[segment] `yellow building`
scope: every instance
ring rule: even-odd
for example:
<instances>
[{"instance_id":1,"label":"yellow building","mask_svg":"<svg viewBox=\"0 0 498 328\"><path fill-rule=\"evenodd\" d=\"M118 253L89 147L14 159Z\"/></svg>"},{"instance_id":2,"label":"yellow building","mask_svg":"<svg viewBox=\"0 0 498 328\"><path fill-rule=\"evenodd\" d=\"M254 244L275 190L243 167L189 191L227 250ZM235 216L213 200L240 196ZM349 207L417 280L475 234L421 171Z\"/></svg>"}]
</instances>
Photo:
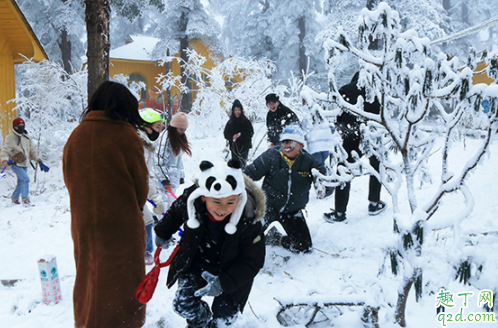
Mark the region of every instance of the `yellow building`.
<instances>
[{"instance_id":1,"label":"yellow building","mask_svg":"<svg viewBox=\"0 0 498 328\"><path fill-rule=\"evenodd\" d=\"M152 51L156 45L160 40L152 37L138 36L131 36L125 45L110 51L110 64L109 73L110 77L121 74L129 76L129 80L145 82L146 86L145 90L142 89L140 107L149 107L162 110L167 106L167 98L160 92L161 88L156 79L161 73L166 75L166 66L159 66L159 62L152 60ZM189 47L195 49L197 53L206 58L206 62L202 65L207 69L211 69L215 66L210 49L197 38L189 42ZM176 111L180 97L180 91L176 88L172 88L171 93L173 109L173 113ZM172 61L170 69L174 75L180 76L180 64L176 61ZM189 103L192 104L195 98L195 91L189 94ZM189 85L189 89L195 90L195 86ZM173 56L179 57L179 52Z\"/></svg>"},{"instance_id":2,"label":"yellow building","mask_svg":"<svg viewBox=\"0 0 498 328\"><path fill-rule=\"evenodd\" d=\"M487 73L485 72L486 66L484 62L479 62L476 67L475 72L479 72L484 71L484 72L481 74L474 74L472 80L472 81L474 85L480 83L485 83L489 85L490 84L495 81L492 78L488 77Z\"/></svg>"},{"instance_id":3,"label":"yellow building","mask_svg":"<svg viewBox=\"0 0 498 328\"><path fill-rule=\"evenodd\" d=\"M14 65L27 61L23 56L31 58L35 61L41 61L48 58L48 57L29 24L14 0L0 0L0 129L1 135L0 146L3 142L3 137L9 133L12 120L18 116L14 109L15 103L9 101L15 98L15 80Z\"/></svg>"}]
</instances>

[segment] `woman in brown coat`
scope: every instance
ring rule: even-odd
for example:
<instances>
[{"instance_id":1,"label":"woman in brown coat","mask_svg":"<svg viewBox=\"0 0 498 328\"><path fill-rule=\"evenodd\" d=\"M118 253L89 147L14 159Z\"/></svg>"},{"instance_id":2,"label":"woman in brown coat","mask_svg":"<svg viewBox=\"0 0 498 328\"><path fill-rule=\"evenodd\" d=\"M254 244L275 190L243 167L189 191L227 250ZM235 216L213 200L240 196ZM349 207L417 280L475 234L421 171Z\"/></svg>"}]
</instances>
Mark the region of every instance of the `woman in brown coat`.
<instances>
[{"instance_id":1,"label":"woman in brown coat","mask_svg":"<svg viewBox=\"0 0 498 328\"><path fill-rule=\"evenodd\" d=\"M74 244L74 253L76 268L76 277L73 295L73 305L76 327L142 327L145 321L145 305L140 304L134 297L135 290L145 275L144 261L146 234L142 212L148 192L148 173L144 157L143 145L135 129L145 123L139 115L137 100L124 85L112 82L104 82L91 98L88 108L83 114L82 122L72 133L64 147L63 160L63 175L70 196L71 218L71 231Z\"/></svg>"}]
</instances>

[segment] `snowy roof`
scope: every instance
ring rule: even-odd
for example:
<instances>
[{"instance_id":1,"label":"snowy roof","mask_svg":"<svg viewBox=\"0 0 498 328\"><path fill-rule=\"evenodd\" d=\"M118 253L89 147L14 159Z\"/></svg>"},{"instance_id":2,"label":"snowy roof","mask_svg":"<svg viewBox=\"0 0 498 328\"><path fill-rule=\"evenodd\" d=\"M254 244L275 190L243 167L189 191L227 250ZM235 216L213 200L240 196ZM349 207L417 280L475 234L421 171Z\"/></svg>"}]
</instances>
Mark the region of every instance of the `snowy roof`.
<instances>
[{"instance_id":1,"label":"snowy roof","mask_svg":"<svg viewBox=\"0 0 498 328\"><path fill-rule=\"evenodd\" d=\"M160 40L156 38L136 35L130 37L133 42L117 48L110 51L110 58L119 59L137 60L150 61L152 60L151 55L153 50L155 46Z\"/></svg>"}]
</instances>

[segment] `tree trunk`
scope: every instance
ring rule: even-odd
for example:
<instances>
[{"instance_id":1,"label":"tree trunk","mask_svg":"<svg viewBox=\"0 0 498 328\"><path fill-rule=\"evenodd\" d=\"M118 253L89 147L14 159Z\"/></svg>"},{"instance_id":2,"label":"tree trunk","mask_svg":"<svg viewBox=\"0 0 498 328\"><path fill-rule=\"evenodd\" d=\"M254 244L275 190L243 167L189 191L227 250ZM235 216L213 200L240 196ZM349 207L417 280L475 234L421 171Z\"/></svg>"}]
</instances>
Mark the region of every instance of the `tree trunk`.
<instances>
[{"instance_id":1,"label":"tree trunk","mask_svg":"<svg viewBox=\"0 0 498 328\"><path fill-rule=\"evenodd\" d=\"M442 5L443 3L443 8L447 11L451 9L451 0L443 0Z\"/></svg>"},{"instance_id":2,"label":"tree trunk","mask_svg":"<svg viewBox=\"0 0 498 328\"><path fill-rule=\"evenodd\" d=\"M304 16L302 16L298 19L299 37L299 73L303 78L307 68L307 57L306 57L304 41L306 35L305 24L305 20Z\"/></svg>"},{"instance_id":3,"label":"tree trunk","mask_svg":"<svg viewBox=\"0 0 498 328\"><path fill-rule=\"evenodd\" d=\"M109 28L110 4L108 0L85 0L86 7L85 10L85 19L87 30L87 53L88 77L87 92L89 101L96 89L104 82L109 80L109 55L110 47Z\"/></svg>"},{"instance_id":4,"label":"tree trunk","mask_svg":"<svg viewBox=\"0 0 498 328\"><path fill-rule=\"evenodd\" d=\"M463 0L461 4L461 18L464 23L468 24L469 22L469 8L466 0Z\"/></svg>"},{"instance_id":5,"label":"tree trunk","mask_svg":"<svg viewBox=\"0 0 498 328\"><path fill-rule=\"evenodd\" d=\"M188 37L186 33L188 22L188 12L183 11L179 19L178 23L178 27L181 34L180 40L180 45L181 71L181 85L185 86L188 80L188 76L186 72L184 67L188 62L188 56L186 51L188 48ZM179 107L177 111L188 112L190 111L190 106L188 97L188 93L193 91L189 90L187 91L183 91L180 96Z\"/></svg>"},{"instance_id":6,"label":"tree trunk","mask_svg":"<svg viewBox=\"0 0 498 328\"><path fill-rule=\"evenodd\" d=\"M71 59L71 43L68 38L68 34L66 29L64 27L61 32L61 38L59 43L58 44L61 51L61 57L64 70L69 74L72 74Z\"/></svg>"},{"instance_id":7,"label":"tree trunk","mask_svg":"<svg viewBox=\"0 0 498 328\"><path fill-rule=\"evenodd\" d=\"M402 293L398 293L398 299L395 312L395 321L402 327L406 327L405 313L408 296L415 279L415 273L413 273L411 277L409 279L405 279Z\"/></svg>"},{"instance_id":8,"label":"tree trunk","mask_svg":"<svg viewBox=\"0 0 498 328\"><path fill-rule=\"evenodd\" d=\"M170 125L169 124L172 118L172 105L171 100L172 102L171 93L171 87L169 87L166 92L167 106L167 118L166 125ZM171 63L168 61L165 65L166 70L166 74L168 74L170 71ZM166 54L169 58L170 54L170 50L168 48Z\"/></svg>"}]
</instances>

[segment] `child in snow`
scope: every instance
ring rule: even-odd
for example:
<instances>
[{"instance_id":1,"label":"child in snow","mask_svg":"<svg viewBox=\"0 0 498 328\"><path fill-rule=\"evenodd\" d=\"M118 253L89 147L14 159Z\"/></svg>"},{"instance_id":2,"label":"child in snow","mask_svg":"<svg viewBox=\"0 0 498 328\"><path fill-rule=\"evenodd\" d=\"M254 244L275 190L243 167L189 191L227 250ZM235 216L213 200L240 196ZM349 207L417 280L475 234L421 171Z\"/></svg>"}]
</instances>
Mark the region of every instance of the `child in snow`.
<instances>
[{"instance_id":1,"label":"child in snow","mask_svg":"<svg viewBox=\"0 0 498 328\"><path fill-rule=\"evenodd\" d=\"M311 236L302 211L308 203L309 197L309 192L313 179L311 172L313 168L317 169L320 173L325 174L326 170L324 165L317 160L302 148L305 142L304 133L300 127L296 125L286 126L280 136L282 144L271 148L262 154L251 164L245 168L244 173L252 179L257 181L264 177L262 188L266 194L267 200L264 227L265 231L273 221L279 221L288 236L282 236L274 226L268 234L266 242L271 245L280 245L293 252L309 252L312 248Z\"/></svg>"},{"instance_id":2,"label":"child in snow","mask_svg":"<svg viewBox=\"0 0 498 328\"><path fill-rule=\"evenodd\" d=\"M170 244L170 240L180 227L184 224L184 231L181 237L179 250L172 261L168 274L167 285L169 289L178 279L178 288L173 304L175 312L187 319L187 327L206 327L213 328L228 325L234 321L238 313L242 311L249 295L254 278L264 264L265 248L260 220L264 214L265 200L262 191L249 179L245 179L240 168L240 162L232 160L227 163L215 164L204 160L200 165L201 172L197 183L187 189L178 198L155 227L156 237L156 245L166 247ZM211 307L201 298L204 296L215 296Z\"/></svg>"}]
</instances>

